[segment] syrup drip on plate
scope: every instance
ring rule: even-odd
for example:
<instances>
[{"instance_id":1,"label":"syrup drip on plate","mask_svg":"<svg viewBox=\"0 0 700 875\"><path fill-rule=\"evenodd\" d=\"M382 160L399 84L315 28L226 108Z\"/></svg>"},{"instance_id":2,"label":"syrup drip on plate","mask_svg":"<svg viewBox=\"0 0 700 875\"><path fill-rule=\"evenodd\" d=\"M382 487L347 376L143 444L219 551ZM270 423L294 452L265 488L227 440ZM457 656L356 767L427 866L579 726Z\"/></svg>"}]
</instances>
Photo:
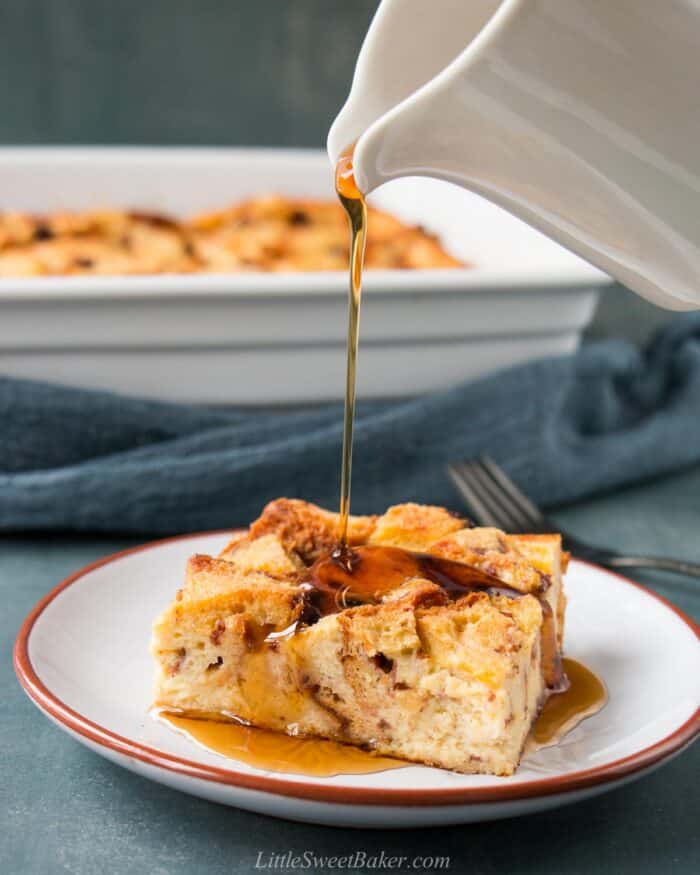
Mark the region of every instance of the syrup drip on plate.
<instances>
[{"instance_id":1,"label":"syrup drip on plate","mask_svg":"<svg viewBox=\"0 0 700 875\"><path fill-rule=\"evenodd\" d=\"M322 739L309 739L219 720L190 718L162 711L155 714L156 718L167 724L201 746L231 760L245 763L256 768L285 773L293 773L319 777L327 777L343 774L363 774L405 767L406 761L376 755L357 747Z\"/></svg>"},{"instance_id":2,"label":"syrup drip on plate","mask_svg":"<svg viewBox=\"0 0 700 875\"><path fill-rule=\"evenodd\" d=\"M604 707L608 700L607 690L602 680L589 668L576 660L564 657L563 667L569 682L569 688L564 692L550 695L531 731L526 747L525 753L529 753L558 743L585 719L599 712Z\"/></svg>"}]
</instances>

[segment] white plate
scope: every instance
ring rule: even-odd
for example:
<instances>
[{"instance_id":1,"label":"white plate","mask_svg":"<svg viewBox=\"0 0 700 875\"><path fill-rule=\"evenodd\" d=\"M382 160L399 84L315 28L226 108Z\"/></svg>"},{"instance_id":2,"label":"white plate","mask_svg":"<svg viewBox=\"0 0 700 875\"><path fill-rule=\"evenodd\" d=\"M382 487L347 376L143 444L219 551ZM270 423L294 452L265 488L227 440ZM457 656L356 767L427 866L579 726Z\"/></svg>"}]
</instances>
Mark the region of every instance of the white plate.
<instances>
[{"instance_id":1,"label":"white plate","mask_svg":"<svg viewBox=\"0 0 700 875\"><path fill-rule=\"evenodd\" d=\"M0 279L0 373L172 399L208 402L291 402L343 397L348 276L342 271L311 273ZM360 379L363 396L403 395L438 388L532 358L572 351L593 312L599 289L610 281L605 275L484 199L447 183L426 179L404 179L391 183L371 197L372 202L410 222L419 222L438 234L450 252L477 265L470 270L368 271L365 284ZM333 197L331 171L325 152L314 150L134 148L0 148L0 208L39 211L107 206L162 210L179 216L215 208L251 195L270 192L309 197ZM436 346L447 347L447 364Z\"/></svg>"},{"instance_id":2,"label":"white plate","mask_svg":"<svg viewBox=\"0 0 700 875\"><path fill-rule=\"evenodd\" d=\"M586 663L605 680L611 699L603 711L581 724L558 746L529 755L513 777L465 776L418 765L375 774L320 778L271 773L230 761L197 746L149 717L152 669L148 648L151 620L172 598L187 557L196 552L216 553L226 541L226 533L185 536L145 545L104 559L76 573L50 593L27 618L14 648L17 676L30 697L57 724L93 750L135 772L194 795L270 815L317 823L371 827L404 827L449 824L505 817L547 809L603 792L642 775L689 745L700 729L700 647L697 627L675 607L631 581L591 565L574 561L567 576L567 654Z\"/></svg>"}]
</instances>

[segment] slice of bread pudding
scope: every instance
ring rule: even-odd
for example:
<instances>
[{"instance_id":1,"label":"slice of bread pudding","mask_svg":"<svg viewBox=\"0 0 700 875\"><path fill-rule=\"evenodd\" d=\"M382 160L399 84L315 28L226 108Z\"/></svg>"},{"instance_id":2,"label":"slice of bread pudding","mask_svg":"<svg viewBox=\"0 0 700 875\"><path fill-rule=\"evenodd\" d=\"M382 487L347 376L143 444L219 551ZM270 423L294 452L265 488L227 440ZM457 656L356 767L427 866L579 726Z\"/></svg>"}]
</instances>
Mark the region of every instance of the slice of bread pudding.
<instances>
[{"instance_id":1,"label":"slice of bread pudding","mask_svg":"<svg viewBox=\"0 0 700 875\"><path fill-rule=\"evenodd\" d=\"M549 690L562 687L561 656L564 602L561 578L566 561L558 535L510 536L497 530L472 528L442 508L408 504L395 506L379 517L351 517L347 550L336 551L337 515L301 501L281 499L271 503L247 532L235 535L219 557L195 556L188 563L184 586L153 627L152 653L156 661L155 707L189 716L239 721L296 735L324 737L362 746L379 753L467 773L512 774L518 765L527 736Z\"/></svg>"}]
</instances>

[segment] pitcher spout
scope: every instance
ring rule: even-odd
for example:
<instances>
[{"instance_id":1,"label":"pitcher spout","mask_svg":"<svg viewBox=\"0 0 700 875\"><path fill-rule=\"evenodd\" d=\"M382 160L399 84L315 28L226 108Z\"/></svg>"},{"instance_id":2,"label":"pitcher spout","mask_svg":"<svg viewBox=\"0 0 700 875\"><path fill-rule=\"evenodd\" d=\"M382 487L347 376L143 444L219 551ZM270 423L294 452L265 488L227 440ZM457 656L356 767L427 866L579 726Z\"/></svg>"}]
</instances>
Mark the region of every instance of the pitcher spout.
<instances>
[{"instance_id":1,"label":"pitcher spout","mask_svg":"<svg viewBox=\"0 0 700 875\"><path fill-rule=\"evenodd\" d=\"M416 0L384 0L360 56L351 94L328 138L331 157L355 140L354 178L365 194L395 178L413 175L440 178L482 194L658 304L679 310L700 307L700 224L697 219L700 200L700 130L695 79L687 74L700 56L700 21L683 0L669 0L665 16L654 16L632 0L603 4L589 0L559 0L555 5L525 0L466 4L457 0L426 4ZM440 25L450 36L434 53L424 51L408 73L406 59L425 33L437 40L435 21L421 21L422 35L405 14L439 6L450 19ZM469 20L464 7L475 10Z\"/></svg>"},{"instance_id":2,"label":"pitcher spout","mask_svg":"<svg viewBox=\"0 0 700 875\"><path fill-rule=\"evenodd\" d=\"M349 96L332 125L328 135L327 148L331 161L334 165L341 152L356 141L377 121L418 91L446 68L483 29L500 7L509 6L512 1L494 0L435 0L383 0L373 18L359 54Z\"/></svg>"}]
</instances>

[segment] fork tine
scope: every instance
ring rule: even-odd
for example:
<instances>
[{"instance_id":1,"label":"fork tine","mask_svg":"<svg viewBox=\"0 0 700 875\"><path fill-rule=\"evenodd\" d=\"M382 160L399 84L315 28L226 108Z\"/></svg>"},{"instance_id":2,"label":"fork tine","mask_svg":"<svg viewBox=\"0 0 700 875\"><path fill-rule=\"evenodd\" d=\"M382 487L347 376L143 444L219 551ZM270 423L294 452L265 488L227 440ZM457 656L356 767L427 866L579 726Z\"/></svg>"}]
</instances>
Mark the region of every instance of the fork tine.
<instances>
[{"instance_id":1,"label":"fork tine","mask_svg":"<svg viewBox=\"0 0 700 875\"><path fill-rule=\"evenodd\" d=\"M523 515L524 522L532 529L546 527L545 517L539 510L492 459L484 453L479 460L494 481L498 484L508 497L519 509Z\"/></svg>"},{"instance_id":2,"label":"fork tine","mask_svg":"<svg viewBox=\"0 0 700 875\"><path fill-rule=\"evenodd\" d=\"M450 473L455 484L471 508L480 523L497 527L511 533L540 532L547 528L546 522L533 505L511 484L519 501L511 500L511 489L505 488L510 482L490 459L490 466L482 460L471 460L449 466ZM502 474L499 479L491 473L495 471ZM529 509L535 513L528 513Z\"/></svg>"},{"instance_id":3,"label":"fork tine","mask_svg":"<svg viewBox=\"0 0 700 875\"><path fill-rule=\"evenodd\" d=\"M491 525L501 529L513 531L518 528L517 521L509 512L506 502L499 500L497 492L491 484L487 474L481 470L478 460L469 460L461 463L458 467L463 480L479 502L480 519L481 525Z\"/></svg>"},{"instance_id":4,"label":"fork tine","mask_svg":"<svg viewBox=\"0 0 700 875\"><path fill-rule=\"evenodd\" d=\"M455 486L481 524L490 526L499 527L499 523L491 513L489 509L482 501L479 495L474 490L469 479L465 475L462 463L454 463L447 466L448 473Z\"/></svg>"},{"instance_id":5,"label":"fork tine","mask_svg":"<svg viewBox=\"0 0 700 875\"><path fill-rule=\"evenodd\" d=\"M498 520L499 527L508 532L515 533L524 531L526 527L525 522L518 508L510 502L504 492L490 477L488 472L477 459L469 463L471 477L475 490L478 490L483 501L491 507L493 517Z\"/></svg>"}]
</instances>

